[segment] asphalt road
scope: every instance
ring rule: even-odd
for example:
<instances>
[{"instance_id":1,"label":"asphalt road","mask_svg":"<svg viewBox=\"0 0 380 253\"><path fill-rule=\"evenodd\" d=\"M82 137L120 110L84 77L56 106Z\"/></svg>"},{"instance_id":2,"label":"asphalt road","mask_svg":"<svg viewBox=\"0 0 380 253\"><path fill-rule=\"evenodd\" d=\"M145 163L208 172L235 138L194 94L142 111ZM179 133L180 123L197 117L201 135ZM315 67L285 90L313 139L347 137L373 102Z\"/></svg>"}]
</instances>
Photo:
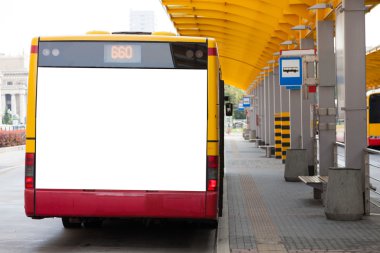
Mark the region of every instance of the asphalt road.
<instances>
[{"instance_id":1,"label":"asphalt road","mask_svg":"<svg viewBox=\"0 0 380 253\"><path fill-rule=\"evenodd\" d=\"M53 219L33 220L25 216L23 207L24 171L24 150L4 153L0 153L0 251L9 253L18 252L53 252L57 253L64 252L162 252L170 253L175 252L192 252L196 253L207 252L214 253L215 241L215 230L195 224L183 222L154 222L149 224L141 221L122 221L118 220L105 222L102 228L84 228L72 230L63 229L60 219Z\"/></svg>"}]
</instances>

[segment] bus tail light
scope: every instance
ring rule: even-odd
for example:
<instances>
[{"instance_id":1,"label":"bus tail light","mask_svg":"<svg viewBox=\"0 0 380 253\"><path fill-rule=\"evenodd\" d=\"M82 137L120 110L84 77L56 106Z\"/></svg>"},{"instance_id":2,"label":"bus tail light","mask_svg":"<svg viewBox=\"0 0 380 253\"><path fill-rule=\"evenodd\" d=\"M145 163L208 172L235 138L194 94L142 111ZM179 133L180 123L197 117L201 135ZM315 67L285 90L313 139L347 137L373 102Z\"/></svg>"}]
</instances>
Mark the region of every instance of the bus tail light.
<instances>
[{"instance_id":1,"label":"bus tail light","mask_svg":"<svg viewBox=\"0 0 380 253\"><path fill-rule=\"evenodd\" d=\"M25 188L28 189L34 189L34 176L35 158L35 154L33 153L26 153L25 162Z\"/></svg>"},{"instance_id":2,"label":"bus tail light","mask_svg":"<svg viewBox=\"0 0 380 253\"><path fill-rule=\"evenodd\" d=\"M218 156L207 156L207 191L216 191L217 189L218 168Z\"/></svg>"}]
</instances>

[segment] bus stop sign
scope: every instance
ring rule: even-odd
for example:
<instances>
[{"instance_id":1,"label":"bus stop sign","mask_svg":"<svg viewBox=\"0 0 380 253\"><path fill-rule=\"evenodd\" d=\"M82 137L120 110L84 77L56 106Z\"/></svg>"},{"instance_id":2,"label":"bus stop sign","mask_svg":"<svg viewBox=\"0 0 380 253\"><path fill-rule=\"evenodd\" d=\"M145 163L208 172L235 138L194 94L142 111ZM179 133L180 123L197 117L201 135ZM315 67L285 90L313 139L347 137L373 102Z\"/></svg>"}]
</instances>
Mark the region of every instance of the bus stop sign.
<instances>
[{"instance_id":1,"label":"bus stop sign","mask_svg":"<svg viewBox=\"0 0 380 253\"><path fill-rule=\"evenodd\" d=\"M285 57L279 59L280 86L301 86L303 82L302 69L302 58L300 57Z\"/></svg>"},{"instance_id":2,"label":"bus stop sign","mask_svg":"<svg viewBox=\"0 0 380 253\"><path fill-rule=\"evenodd\" d=\"M250 97L243 97L243 107L250 107L251 106L250 101Z\"/></svg>"}]
</instances>

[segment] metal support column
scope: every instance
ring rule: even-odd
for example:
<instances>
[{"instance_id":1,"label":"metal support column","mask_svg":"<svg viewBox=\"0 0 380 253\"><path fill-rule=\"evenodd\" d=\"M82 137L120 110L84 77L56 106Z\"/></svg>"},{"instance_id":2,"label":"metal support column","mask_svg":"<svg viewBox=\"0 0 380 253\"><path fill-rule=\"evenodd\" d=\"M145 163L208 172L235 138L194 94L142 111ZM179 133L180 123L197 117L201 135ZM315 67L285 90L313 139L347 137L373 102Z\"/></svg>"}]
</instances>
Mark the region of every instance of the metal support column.
<instances>
[{"instance_id":1,"label":"metal support column","mask_svg":"<svg viewBox=\"0 0 380 253\"><path fill-rule=\"evenodd\" d=\"M268 78L268 83L267 81L268 89L268 102L269 112L268 116L269 120L268 128L269 132L269 145L274 145L274 97L273 78L273 71L272 73L269 69Z\"/></svg>"},{"instance_id":2,"label":"metal support column","mask_svg":"<svg viewBox=\"0 0 380 253\"><path fill-rule=\"evenodd\" d=\"M319 79L318 92L319 118L319 174L327 177L329 168L334 166L334 156L333 151L335 140L336 130L335 132L336 117L333 108L335 108L335 97L336 73L334 47L334 25L333 21L319 21L317 24L317 49L319 61L318 66L318 75ZM332 108L329 114L328 112L328 108Z\"/></svg>"},{"instance_id":3,"label":"metal support column","mask_svg":"<svg viewBox=\"0 0 380 253\"><path fill-rule=\"evenodd\" d=\"M274 108L274 113L280 113L281 111L281 102L280 93L279 76L278 67L275 67L275 64L273 64L273 80L274 98L273 104Z\"/></svg>"},{"instance_id":4,"label":"metal support column","mask_svg":"<svg viewBox=\"0 0 380 253\"><path fill-rule=\"evenodd\" d=\"M307 86L303 84L302 89L302 93L308 96L303 96L302 101L302 146L306 151L309 173L310 174L315 174L314 163L314 142L312 130L311 113L311 108L315 103L315 93L310 93ZM300 49L314 49L314 39L302 39L300 45ZM312 64L308 64L307 69L307 76L310 77L314 76L314 69Z\"/></svg>"},{"instance_id":5,"label":"metal support column","mask_svg":"<svg viewBox=\"0 0 380 253\"><path fill-rule=\"evenodd\" d=\"M272 75L273 88L274 92L273 93L273 104L275 119L275 126L274 131L275 137L275 155L276 159L281 159L282 155L281 154L281 114L280 91L278 69L279 68L275 67L275 63L274 61L272 68L273 68Z\"/></svg>"},{"instance_id":6,"label":"metal support column","mask_svg":"<svg viewBox=\"0 0 380 253\"><path fill-rule=\"evenodd\" d=\"M265 123L264 110L264 85L262 80L260 80L259 88L260 90L260 117L259 121L260 129L260 136L261 142L260 144L265 141L265 126L264 121Z\"/></svg>"},{"instance_id":7,"label":"metal support column","mask_svg":"<svg viewBox=\"0 0 380 253\"><path fill-rule=\"evenodd\" d=\"M337 68L338 105L340 110L344 116L345 128L345 151L346 167L359 168L363 168L363 150L366 146L367 142L366 100L365 57L365 10L364 0L343 0L342 6L337 10L336 27L336 42L337 62L338 70Z\"/></svg>"},{"instance_id":8,"label":"metal support column","mask_svg":"<svg viewBox=\"0 0 380 253\"><path fill-rule=\"evenodd\" d=\"M266 73L265 72L267 71L264 71L263 78L264 96L264 129L265 137L264 141L266 146L269 142L269 128L268 124L269 116L269 110L268 106L269 102L268 97L268 77Z\"/></svg>"},{"instance_id":9,"label":"metal support column","mask_svg":"<svg viewBox=\"0 0 380 253\"><path fill-rule=\"evenodd\" d=\"M339 217L340 213L345 216L349 215L353 220L360 219L363 212L368 213L369 209L368 201L363 201L363 192L367 200L369 196L369 190L368 177L365 176L364 155L364 150L367 144L367 112L366 107L365 48L365 7L364 0L343 0L341 5L336 10L336 36L337 84L339 116L343 116L345 127L345 161L346 173L349 177L350 182L349 186L351 190L362 186L362 191L354 191L349 194L345 191L342 184L336 187L338 194L330 196L330 189L328 185L325 213L328 218L332 218ZM329 170L329 185L332 180L333 171ZM343 195L347 202L340 202ZM341 209L333 205L338 203L341 205ZM359 174L354 171L359 169ZM340 173L337 177L341 177Z\"/></svg>"},{"instance_id":10,"label":"metal support column","mask_svg":"<svg viewBox=\"0 0 380 253\"><path fill-rule=\"evenodd\" d=\"M302 140L301 133L301 90L291 90L289 91L289 95L290 127L291 140L290 147L292 149L300 149L301 147L301 138Z\"/></svg>"}]
</instances>

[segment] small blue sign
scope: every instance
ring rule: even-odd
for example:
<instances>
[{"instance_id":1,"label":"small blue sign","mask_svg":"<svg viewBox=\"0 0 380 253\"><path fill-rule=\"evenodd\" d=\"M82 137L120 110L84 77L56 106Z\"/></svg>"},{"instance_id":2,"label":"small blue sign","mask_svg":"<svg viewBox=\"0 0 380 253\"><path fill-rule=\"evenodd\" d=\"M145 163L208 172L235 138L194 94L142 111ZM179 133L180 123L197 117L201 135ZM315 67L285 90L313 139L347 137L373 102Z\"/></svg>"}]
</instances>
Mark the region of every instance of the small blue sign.
<instances>
[{"instance_id":1,"label":"small blue sign","mask_svg":"<svg viewBox=\"0 0 380 253\"><path fill-rule=\"evenodd\" d=\"M244 107L242 102L239 102L238 111L244 111Z\"/></svg>"},{"instance_id":2,"label":"small blue sign","mask_svg":"<svg viewBox=\"0 0 380 253\"><path fill-rule=\"evenodd\" d=\"M250 98L248 97L244 97L243 100L243 107L250 107Z\"/></svg>"},{"instance_id":3,"label":"small blue sign","mask_svg":"<svg viewBox=\"0 0 380 253\"><path fill-rule=\"evenodd\" d=\"M280 58L279 61L280 85L283 86L289 86L287 85L296 86L300 86L303 84L302 67L302 58L300 57L287 57L285 58Z\"/></svg>"},{"instance_id":4,"label":"small blue sign","mask_svg":"<svg viewBox=\"0 0 380 253\"><path fill-rule=\"evenodd\" d=\"M287 90L300 90L301 89L301 85L287 85L285 86Z\"/></svg>"}]
</instances>

